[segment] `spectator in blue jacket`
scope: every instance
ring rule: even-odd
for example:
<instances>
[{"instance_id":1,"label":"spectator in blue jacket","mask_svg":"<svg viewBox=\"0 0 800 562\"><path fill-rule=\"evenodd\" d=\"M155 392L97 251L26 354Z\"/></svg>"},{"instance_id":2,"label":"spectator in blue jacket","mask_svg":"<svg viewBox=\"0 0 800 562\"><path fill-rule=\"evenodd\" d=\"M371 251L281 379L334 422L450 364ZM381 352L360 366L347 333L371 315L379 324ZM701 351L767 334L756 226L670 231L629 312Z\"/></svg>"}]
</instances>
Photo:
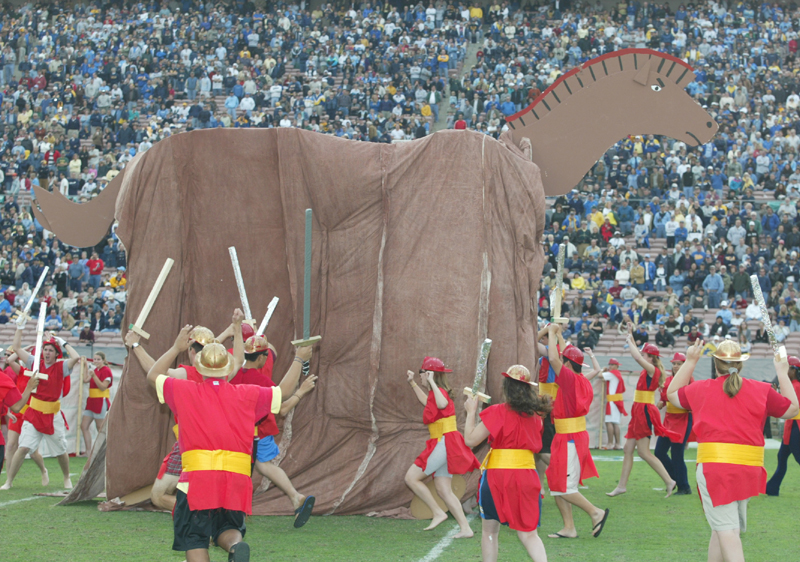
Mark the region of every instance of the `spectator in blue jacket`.
<instances>
[{"instance_id":1,"label":"spectator in blue jacket","mask_svg":"<svg viewBox=\"0 0 800 562\"><path fill-rule=\"evenodd\" d=\"M708 295L708 304L709 308L719 308L721 300L723 295L724 285L722 278L716 271L716 267L712 264L709 269L709 273L703 282L702 286Z\"/></svg>"}]
</instances>

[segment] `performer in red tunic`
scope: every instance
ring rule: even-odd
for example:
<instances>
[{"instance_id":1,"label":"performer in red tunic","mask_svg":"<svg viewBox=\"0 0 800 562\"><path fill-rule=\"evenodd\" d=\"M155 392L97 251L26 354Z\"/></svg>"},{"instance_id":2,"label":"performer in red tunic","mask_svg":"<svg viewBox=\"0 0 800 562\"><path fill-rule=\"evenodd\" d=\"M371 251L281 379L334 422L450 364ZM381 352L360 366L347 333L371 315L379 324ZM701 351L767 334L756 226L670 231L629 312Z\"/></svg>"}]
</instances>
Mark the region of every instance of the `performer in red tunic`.
<instances>
[{"instance_id":1,"label":"performer in red tunic","mask_svg":"<svg viewBox=\"0 0 800 562\"><path fill-rule=\"evenodd\" d=\"M92 365L87 365L86 373L83 383L89 382L89 393L81 424L81 429L86 449L86 456L92 449L91 425L93 420L98 432L102 429L110 404L110 388L114 379L103 352L95 352Z\"/></svg>"},{"instance_id":2,"label":"performer in red tunic","mask_svg":"<svg viewBox=\"0 0 800 562\"><path fill-rule=\"evenodd\" d=\"M674 405L692 412L696 437L698 443L696 472L698 489L706 518L712 530L708 551L708 561L745 561L739 532L746 532L747 504L750 498L765 492L767 474L764 468L764 442L763 429L767 416L790 419L800 412L796 392L788 376L789 363L776 355L774 362L780 390L779 395L769 384L742 378L741 373L748 356L742 354L738 343L730 340L723 341L713 355L718 378L688 384L703 350L703 342L698 339L687 351L687 360L675 376L668 389L668 399Z\"/></svg>"},{"instance_id":3,"label":"performer in red tunic","mask_svg":"<svg viewBox=\"0 0 800 562\"><path fill-rule=\"evenodd\" d=\"M33 390L38 386L39 379L29 379L23 393L20 393L13 380L5 374L5 372L0 371L0 406L15 414L20 413L27 403ZM0 434L0 472L3 469L5 456L5 441L1 432Z\"/></svg>"},{"instance_id":4,"label":"performer in red tunic","mask_svg":"<svg viewBox=\"0 0 800 562\"><path fill-rule=\"evenodd\" d=\"M260 418L279 411L281 400L281 389L244 385L233 386L225 379L234 374L234 359L220 343L207 344L195 357L194 366L203 378L203 382L197 383L164 375L172 362L191 345L190 326L185 326L181 331L171 349L158 360L148 374L148 382L156 391L160 402L165 403L183 420L178 437L182 454L182 469L173 516L174 532L173 550L185 551L188 561L208 560L209 537L220 547L229 553L228 561L243 562L250 560L250 547L243 539L246 532L245 516L252 512L252 482L250 478L250 460L252 448L253 429ZM234 323L240 324L244 315L237 308L233 317Z\"/></svg>"},{"instance_id":5,"label":"performer in red tunic","mask_svg":"<svg viewBox=\"0 0 800 562\"><path fill-rule=\"evenodd\" d=\"M25 322L23 317L16 330L13 345L23 365L32 371L45 374L48 378L40 380L36 391L31 397L29 406L25 413L19 440L19 446L8 468L7 482L0 489L5 490L12 488L13 481L29 451L37 450L42 442L46 442L57 458L62 471L64 488L71 489L72 485L69 473L69 457L67 452L66 425L64 417L60 410L60 397L69 394L71 370L80 359L80 355L71 345L61 338L56 337L43 341L39 366L33 366L34 357L21 346L22 333ZM71 357L66 360L59 360L63 348Z\"/></svg>"},{"instance_id":6,"label":"performer in red tunic","mask_svg":"<svg viewBox=\"0 0 800 562\"><path fill-rule=\"evenodd\" d=\"M24 418L24 414L28 407L26 403L18 414L8 412L8 441L6 445L6 449L5 458L9 465L19 445L19 438ZM19 364L19 360L17 354L13 352L13 348L9 347L6 351L7 360L7 365L5 372L15 383L18 390L23 393L30 378L29 374L24 367ZM49 486L49 475L44 463L43 457L37 449L29 453L29 455L39 469L42 475L42 486Z\"/></svg>"},{"instance_id":7,"label":"performer in red tunic","mask_svg":"<svg viewBox=\"0 0 800 562\"><path fill-rule=\"evenodd\" d=\"M173 410L174 421L173 430L176 440L170 452L165 456L151 491L151 500L154 505L164 510L172 511L175 505L177 486L182 469L177 416ZM212 331L202 326L195 326L190 334L191 344L188 350L188 354L190 365L181 365L177 368L168 368L166 372L167 376L181 380L188 380L194 382L202 382L202 377L192 365L196 356L204 346L214 341L214 335ZM144 349L140 344L140 336L132 331L128 331L125 337L126 346L131 350L145 371L149 372L155 361Z\"/></svg>"},{"instance_id":8,"label":"performer in red tunic","mask_svg":"<svg viewBox=\"0 0 800 562\"><path fill-rule=\"evenodd\" d=\"M623 399L625 390L625 386L623 378L619 368L620 364L617 359L611 358L606 369L601 373L605 381L606 403L604 420L606 427L608 439L607 449L617 450L621 450L622 446L620 438L620 426L621 416L627 416L628 414L625 408Z\"/></svg>"},{"instance_id":9,"label":"performer in red tunic","mask_svg":"<svg viewBox=\"0 0 800 562\"><path fill-rule=\"evenodd\" d=\"M678 439L662 436L658 436L654 453L667 471L669 475L677 484L677 490L676 495L691 495L691 488L688 481L688 476L684 456L685 445L691 439L692 429L692 417L691 412L676 407L667 401L667 389L679 369L687 359L683 353L675 353L671 361L673 375L669 376L660 390L660 400L656 407L660 410L666 405L666 412L664 416L664 426L682 437ZM695 382L693 378L689 382ZM671 452L671 456L667 452Z\"/></svg>"},{"instance_id":10,"label":"performer in red tunic","mask_svg":"<svg viewBox=\"0 0 800 562\"><path fill-rule=\"evenodd\" d=\"M454 403L449 394L451 390L447 380L446 373L450 372L438 358L425 357L420 374L424 373L429 389L428 395L414 382L415 374L408 370L408 381L412 387L417 398L425 407L422 422L428 426L430 437L426 443L426 447L406 473L405 482L414 493L431 509L433 516L431 523L425 530L432 530L447 519L447 514L436 503L430 491L423 482L428 476L433 475L437 492L462 529L454 538L471 538L473 533L465 516L460 501L452 490L452 474L464 474L480 468L480 464L470 449L465 445L463 437L457 428Z\"/></svg>"},{"instance_id":11,"label":"performer in red tunic","mask_svg":"<svg viewBox=\"0 0 800 562\"><path fill-rule=\"evenodd\" d=\"M548 348L549 362L556 373L557 392L552 411L556 432L551 449L551 461L546 473L550 494L554 497L565 526L558 532L547 536L551 538L573 538L577 537L572 511L573 504L583 510L591 517L593 537L599 537L607 520L609 509L603 510L590 503L577 489L584 479L598 476L589 449L589 442L585 417L589 411L593 398L592 384L581 373L584 355L576 346L565 345L559 324L550 324L548 328L550 344ZM559 353L558 349L563 349L563 357Z\"/></svg>"},{"instance_id":12,"label":"performer in red tunic","mask_svg":"<svg viewBox=\"0 0 800 562\"><path fill-rule=\"evenodd\" d=\"M640 352L633 338L633 325L628 323L628 335L627 342L631 355L643 368L636 389L631 415L631 419L626 436L622 473L617 487L607 495L611 497L623 494L627 491L627 482L633 466L633 454L635 449L641 458L661 477L665 484L668 498L672 493L676 484L662 464L650 450L650 439L653 432L657 435L680 441L683 436L664 427L661 422L660 413L655 405L655 391L665 382L665 376L660 359L660 350L653 344L645 344Z\"/></svg>"},{"instance_id":13,"label":"performer in red tunic","mask_svg":"<svg viewBox=\"0 0 800 562\"><path fill-rule=\"evenodd\" d=\"M514 365L503 373L503 395L505 403L492 405L480 413L481 422L476 425L477 400L469 397L465 403L467 418L465 429L465 443L473 448L488 438L491 449L484 461L478 496L482 519L482 553L484 562L496 562L498 558L500 524L507 525L516 531L532 560L545 562L547 558L544 546L538 534L541 511L541 484L535 465L534 454L540 449L543 427L542 416L547 415L552 407L551 398L539 396L532 386L536 386L528 369L521 365Z\"/></svg>"},{"instance_id":14,"label":"performer in red tunic","mask_svg":"<svg viewBox=\"0 0 800 562\"><path fill-rule=\"evenodd\" d=\"M275 385L271 377L263 373L267 364L272 363L273 351L265 336L252 335L244 344L243 367L230 382L235 385L242 384L250 384L269 388L277 386L281 387L281 395L289 397L281 403L280 415L285 416L298 405L302 397L313 390L317 379L315 375L309 375L297 389L303 362L311 360L312 346L297 347L295 351L295 357L288 372L284 376L279 385ZM295 511L294 528L300 528L307 522L312 512L315 501L315 496L301 494L295 489L285 471L272 462L280 452L274 437L279 434L275 416L271 413L256 426L256 441L254 449L255 469L285 493L292 503ZM236 351L234 343L234 356Z\"/></svg>"},{"instance_id":15,"label":"performer in red tunic","mask_svg":"<svg viewBox=\"0 0 800 562\"><path fill-rule=\"evenodd\" d=\"M800 464L800 413L792 418L785 421L784 428L783 439L778 452L778 465L776 470L766 487L766 494L772 496L778 496L781 484L786 473L789 456L793 455L795 460ZM800 358L791 355L788 359L789 369L788 376L792 383L796 394L800 397Z\"/></svg>"}]
</instances>

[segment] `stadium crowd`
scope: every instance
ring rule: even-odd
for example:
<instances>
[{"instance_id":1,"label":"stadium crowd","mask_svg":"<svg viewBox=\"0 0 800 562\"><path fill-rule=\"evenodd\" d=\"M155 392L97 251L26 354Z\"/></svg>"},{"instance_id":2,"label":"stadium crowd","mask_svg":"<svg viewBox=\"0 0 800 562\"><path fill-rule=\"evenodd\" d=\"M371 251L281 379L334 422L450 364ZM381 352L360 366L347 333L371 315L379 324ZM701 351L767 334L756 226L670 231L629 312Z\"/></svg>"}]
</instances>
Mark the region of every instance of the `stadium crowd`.
<instances>
[{"instance_id":1,"label":"stadium crowd","mask_svg":"<svg viewBox=\"0 0 800 562\"><path fill-rule=\"evenodd\" d=\"M530 4L478 2L273 4L232 1L202 3L185 0L178 2L80 4L70 11L48 2L3 10L0 28L0 122L3 126L0 161L4 193L0 278L6 298L0 306L0 324L25 303L44 265L51 267L45 296L54 315L51 325L67 329L118 330L124 307L124 250L113 233L96 248L68 248L53 239L28 212L32 184L58 190L77 202L97 195L130 159L173 133L215 127L299 127L362 141L395 142L426 136L436 128L472 129L497 137L506 129L505 119L524 108L562 74L595 56L626 47L651 47L684 59L696 68L696 79L687 89L717 119L721 130L713 141L695 150L671 139L651 136L625 139L614 145L570 195L556 200L548 212L546 249L566 238L570 291L564 310L576 321L569 329L588 343L603 329L633 320L642 339L650 327L663 342L680 335L733 336L749 343L765 336L752 322L760 318L752 302L748 275L758 274L781 338L800 329L797 202L800 192L798 164L797 9L751 2L729 7L711 0L670 10L667 4L628 2L607 8L599 4ZM548 292L555 285L550 260L542 280L541 317L549 317ZM717 311L720 322L696 321L691 313L697 309Z\"/></svg>"}]
</instances>

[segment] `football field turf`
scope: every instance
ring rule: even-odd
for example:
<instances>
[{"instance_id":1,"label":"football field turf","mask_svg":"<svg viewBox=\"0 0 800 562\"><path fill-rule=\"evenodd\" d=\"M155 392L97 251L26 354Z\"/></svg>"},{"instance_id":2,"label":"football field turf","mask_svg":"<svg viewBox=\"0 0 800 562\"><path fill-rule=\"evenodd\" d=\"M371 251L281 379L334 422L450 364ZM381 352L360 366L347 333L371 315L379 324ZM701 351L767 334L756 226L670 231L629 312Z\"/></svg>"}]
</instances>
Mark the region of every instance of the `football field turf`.
<instances>
[{"instance_id":1,"label":"football field turf","mask_svg":"<svg viewBox=\"0 0 800 562\"><path fill-rule=\"evenodd\" d=\"M606 561L629 562L705 560L710 533L696 495L664 498L663 483L645 463L636 461L626 495L609 499L604 493L613 489L621 471L620 452L592 451L601 478L587 480L584 495L597 506L611 509L608 522L600 539L591 538L589 517L577 509L575 515L579 536L577 540L549 539L545 535L561 529L561 520L551 497L544 499L541 532L549 559L566 562ZM52 483L46 490L40 486L39 473L31 461L26 461L12 490L0 493L0 560L86 562L126 560L181 562L185 557L171 550L172 530L169 514L145 512L100 513L93 501L67 507L55 507L60 498L32 496L40 491L54 492L61 475L55 459L46 460ZM247 540L252 547L252 561L388 561L480 561L480 516L470 520L476 534L473 539L447 540L455 524L452 518L432 532L422 532L427 522L370 518L363 516L313 517L303 529L293 530L291 517L250 517L247 522ZM748 562L789 562L797 559L797 515L800 511L800 467L792 460L779 498L763 496L751 500L748 511L748 531L742 537ZM514 532L504 528L500 536L500 560L524 560L528 559ZM766 450L766 465L770 476L775 468L777 450ZM687 451L690 480L694 489L694 448ZM225 561L227 555L218 549L211 550L211 561ZM76 472L83 462L73 459L72 471Z\"/></svg>"}]
</instances>

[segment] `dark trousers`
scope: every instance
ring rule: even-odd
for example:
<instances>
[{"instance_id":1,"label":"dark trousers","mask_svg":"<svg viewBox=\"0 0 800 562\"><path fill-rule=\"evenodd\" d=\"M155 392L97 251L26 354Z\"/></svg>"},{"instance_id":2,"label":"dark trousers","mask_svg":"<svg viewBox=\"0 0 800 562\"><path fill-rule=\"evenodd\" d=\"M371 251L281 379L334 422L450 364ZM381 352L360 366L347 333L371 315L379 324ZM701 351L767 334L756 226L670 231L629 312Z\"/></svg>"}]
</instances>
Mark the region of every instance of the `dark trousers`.
<instances>
[{"instance_id":1,"label":"dark trousers","mask_svg":"<svg viewBox=\"0 0 800 562\"><path fill-rule=\"evenodd\" d=\"M656 457L660 460L671 478L676 482L678 490L690 489L687 470L684 458L684 450L692 429L692 417L690 413L686 431L682 443L673 443L666 437L658 437L654 453ZM671 454L671 458L668 454L668 450Z\"/></svg>"},{"instance_id":2,"label":"dark trousers","mask_svg":"<svg viewBox=\"0 0 800 562\"><path fill-rule=\"evenodd\" d=\"M771 496L778 496L782 481L786 473L789 456L793 455L796 461L800 464L800 430L797 423L792 422L793 426L791 432L789 445L781 443L778 453L778 465L776 470L772 477L767 484L766 493ZM787 424L791 421L787 419Z\"/></svg>"}]
</instances>

